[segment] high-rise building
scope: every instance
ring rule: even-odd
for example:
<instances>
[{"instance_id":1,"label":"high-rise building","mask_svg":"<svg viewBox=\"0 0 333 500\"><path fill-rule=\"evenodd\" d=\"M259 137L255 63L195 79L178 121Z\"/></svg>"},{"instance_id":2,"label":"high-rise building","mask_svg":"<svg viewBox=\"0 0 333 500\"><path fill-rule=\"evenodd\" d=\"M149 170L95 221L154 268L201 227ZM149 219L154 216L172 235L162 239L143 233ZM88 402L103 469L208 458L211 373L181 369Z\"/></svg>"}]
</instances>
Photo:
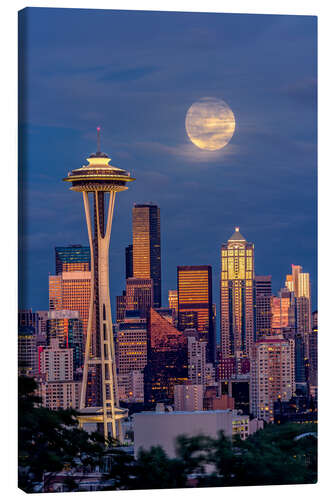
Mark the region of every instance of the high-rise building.
<instances>
[{"instance_id":1,"label":"high-rise building","mask_svg":"<svg viewBox=\"0 0 333 500\"><path fill-rule=\"evenodd\" d=\"M169 290L168 292L168 296L169 308L171 309L175 309L178 313L178 291L176 290Z\"/></svg>"},{"instance_id":2,"label":"high-rise building","mask_svg":"<svg viewBox=\"0 0 333 500\"><path fill-rule=\"evenodd\" d=\"M124 289L123 292L121 296L116 296L116 321L117 323L121 321L125 318L126 306L126 292Z\"/></svg>"},{"instance_id":3,"label":"high-rise building","mask_svg":"<svg viewBox=\"0 0 333 500\"><path fill-rule=\"evenodd\" d=\"M47 322L49 315L49 311L47 310L43 310L45 311L38 310L40 311L36 311L37 317L37 332L36 332L39 337L46 337Z\"/></svg>"},{"instance_id":4,"label":"high-rise building","mask_svg":"<svg viewBox=\"0 0 333 500\"><path fill-rule=\"evenodd\" d=\"M19 310L18 313L18 327L21 328L28 327L32 327L35 333L37 332L37 328L38 320L36 312L33 312L32 309L28 309L24 310Z\"/></svg>"},{"instance_id":5,"label":"high-rise building","mask_svg":"<svg viewBox=\"0 0 333 500\"><path fill-rule=\"evenodd\" d=\"M316 396L318 381L318 320L318 312L314 311L312 314L312 330L309 336L309 379L310 391L312 395Z\"/></svg>"},{"instance_id":6,"label":"high-rise building","mask_svg":"<svg viewBox=\"0 0 333 500\"><path fill-rule=\"evenodd\" d=\"M79 381L70 380L72 381L46 381L39 384L39 394L42 400L42 406L52 410L72 408L79 411L81 386L83 384Z\"/></svg>"},{"instance_id":7,"label":"high-rise building","mask_svg":"<svg viewBox=\"0 0 333 500\"><path fill-rule=\"evenodd\" d=\"M253 243L249 243L241 234L237 226L234 233L229 239L227 243L222 245L221 252L221 276L220 289L221 311L220 316L221 344L222 358L234 355L239 351L248 357L254 341L254 329L255 325L254 310L254 247Z\"/></svg>"},{"instance_id":8,"label":"high-rise building","mask_svg":"<svg viewBox=\"0 0 333 500\"><path fill-rule=\"evenodd\" d=\"M260 339L252 346L251 368L250 391L250 408L253 415L268 422L274 422L274 402L279 400L284 401L289 401L295 391L294 341L285 339L281 334Z\"/></svg>"},{"instance_id":9,"label":"high-rise building","mask_svg":"<svg viewBox=\"0 0 333 500\"><path fill-rule=\"evenodd\" d=\"M142 317L146 317L149 310L153 305L154 303L153 295L154 291L154 287L153 280L149 278L128 278L126 281L126 311L139 311Z\"/></svg>"},{"instance_id":10,"label":"high-rise building","mask_svg":"<svg viewBox=\"0 0 333 500\"><path fill-rule=\"evenodd\" d=\"M146 319L141 317L138 311L127 311L123 321L119 322L116 346L116 353L118 377L119 396L121 400L129 401L133 402L138 401L143 401L144 388L143 381L143 371L147 361L147 323Z\"/></svg>"},{"instance_id":11,"label":"high-rise building","mask_svg":"<svg viewBox=\"0 0 333 500\"><path fill-rule=\"evenodd\" d=\"M292 274L286 276L286 281L285 285L292 293L293 291L296 301L297 327L297 331L306 335L310 333L311 329L311 290L310 277L309 273L302 273L302 266L298 265L292 265Z\"/></svg>"},{"instance_id":12,"label":"high-rise building","mask_svg":"<svg viewBox=\"0 0 333 500\"><path fill-rule=\"evenodd\" d=\"M88 325L79 420L81 425L94 422L102 425L105 439L110 435L122 441L122 428L121 423L127 412L119 408L119 402L117 386L117 379L109 289L109 247L114 206L116 193L127 189L126 183L135 180L124 170L108 164L111 160L108 155L100 151L99 128L98 129L98 151L88 157L88 165L69 172L64 181L70 182L72 191L82 192L89 240L91 264L91 287ZM93 386L94 398L90 397L91 393L88 389L89 373L93 375Z\"/></svg>"},{"instance_id":13,"label":"high-rise building","mask_svg":"<svg viewBox=\"0 0 333 500\"><path fill-rule=\"evenodd\" d=\"M291 298L288 296L277 296L279 297L271 296L271 313L272 317L271 321L272 333L277 334L283 333L284 330L291 327L290 320L290 310L292 306L291 302Z\"/></svg>"},{"instance_id":14,"label":"high-rise building","mask_svg":"<svg viewBox=\"0 0 333 500\"><path fill-rule=\"evenodd\" d=\"M153 287L154 307L161 307L161 253L160 230L160 210L158 206L153 204L135 204L132 213L133 249L133 278L153 279Z\"/></svg>"},{"instance_id":15,"label":"high-rise building","mask_svg":"<svg viewBox=\"0 0 333 500\"><path fill-rule=\"evenodd\" d=\"M176 384L174 387L174 407L175 411L186 411L190 412L203 410L203 401L204 389L203 385L191 384L186 384L180 385Z\"/></svg>"},{"instance_id":16,"label":"high-rise building","mask_svg":"<svg viewBox=\"0 0 333 500\"><path fill-rule=\"evenodd\" d=\"M84 351L83 329L81 320L79 317L79 311L53 310L49 312L49 318L47 321L47 339L49 345L52 338L56 338L59 339L59 347L64 348L73 348L73 362L74 372L80 368L83 369Z\"/></svg>"},{"instance_id":17,"label":"high-rise building","mask_svg":"<svg viewBox=\"0 0 333 500\"><path fill-rule=\"evenodd\" d=\"M198 266L177 266L177 273L178 311L178 328L182 330L189 328L197 330L201 338L207 342L207 359L210 363L215 361L215 354L216 344L214 335L212 301L212 271L211 266L205 265Z\"/></svg>"},{"instance_id":18,"label":"high-rise building","mask_svg":"<svg viewBox=\"0 0 333 500\"><path fill-rule=\"evenodd\" d=\"M49 275L49 307L50 311L57 310L78 311L83 325L83 334L85 339L87 334L89 314L91 289L91 271L64 271L55 276Z\"/></svg>"},{"instance_id":19,"label":"high-rise building","mask_svg":"<svg viewBox=\"0 0 333 500\"><path fill-rule=\"evenodd\" d=\"M90 251L89 247L84 247L81 245L70 245L61 247L59 246L55 247L55 264L56 274L58 275L63 272L76 271L90 271Z\"/></svg>"},{"instance_id":20,"label":"high-rise building","mask_svg":"<svg viewBox=\"0 0 333 500\"><path fill-rule=\"evenodd\" d=\"M133 371L143 371L144 368L147 362L147 324L146 319L141 318L138 311L127 311L124 320L119 323L119 328L117 338L117 366L119 374L127 374Z\"/></svg>"},{"instance_id":21,"label":"high-rise building","mask_svg":"<svg viewBox=\"0 0 333 500\"><path fill-rule=\"evenodd\" d=\"M186 336L179 331L165 318L154 309L150 309L148 320L147 337L147 364L144 370L144 396L145 404L154 406L158 403L165 403L169 404L173 402L175 384L182 384L188 380L187 340Z\"/></svg>"},{"instance_id":22,"label":"high-rise building","mask_svg":"<svg viewBox=\"0 0 333 500\"><path fill-rule=\"evenodd\" d=\"M132 245L128 245L125 250L125 271L126 279L128 278L132 278L133 276L133 245L131 244Z\"/></svg>"},{"instance_id":23,"label":"high-rise building","mask_svg":"<svg viewBox=\"0 0 333 500\"><path fill-rule=\"evenodd\" d=\"M59 338L54 337L50 339L50 345L44 348L41 355L41 372L45 377L46 381L69 381L73 380L73 348L61 348Z\"/></svg>"},{"instance_id":24,"label":"high-rise building","mask_svg":"<svg viewBox=\"0 0 333 500\"><path fill-rule=\"evenodd\" d=\"M56 337L51 337L49 346L44 348L40 355L39 394L42 399L42 406L53 410L70 408L79 409L79 405L81 385L81 381L75 381L73 377L74 373L73 352L73 348L64 348L60 347L60 338Z\"/></svg>"},{"instance_id":25,"label":"high-rise building","mask_svg":"<svg viewBox=\"0 0 333 500\"><path fill-rule=\"evenodd\" d=\"M255 276L255 295L256 329L256 333L255 338L257 339L271 334L271 305L272 289L271 276Z\"/></svg>"},{"instance_id":26,"label":"high-rise building","mask_svg":"<svg viewBox=\"0 0 333 500\"><path fill-rule=\"evenodd\" d=\"M37 369L37 353L36 338L35 331L33 326L19 326L18 331L18 371L19 375L32 377L36 375Z\"/></svg>"},{"instance_id":27,"label":"high-rise building","mask_svg":"<svg viewBox=\"0 0 333 500\"><path fill-rule=\"evenodd\" d=\"M206 354L207 342L203 341L199 341L195 336L188 336L188 378L190 383L197 385L206 385ZM186 330L184 333L186 334Z\"/></svg>"}]
</instances>

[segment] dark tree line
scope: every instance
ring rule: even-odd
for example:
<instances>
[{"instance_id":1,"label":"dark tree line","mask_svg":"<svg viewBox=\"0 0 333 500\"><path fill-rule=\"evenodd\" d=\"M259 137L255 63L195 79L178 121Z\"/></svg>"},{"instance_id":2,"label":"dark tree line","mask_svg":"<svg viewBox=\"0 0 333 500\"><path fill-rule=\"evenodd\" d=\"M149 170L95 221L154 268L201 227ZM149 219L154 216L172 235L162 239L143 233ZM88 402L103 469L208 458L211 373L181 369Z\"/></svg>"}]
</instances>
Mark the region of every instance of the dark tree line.
<instances>
[{"instance_id":1,"label":"dark tree line","mask_svg":"<svg viewBox=\"0 0 333 500\"><path fill-rule=\"evenodd\" d=\"M80 471L84 474L103 462L107 455L110 466L109 470L102 478L108 485L105 489L117 490L224 486L295 484L315 483L317 479L317 430L315 424L295 424L269 425L252 435L243 442L238 436L232 440L220 433L216 440L206 436L178 436L175 459L168 457L162 448L157 446L147 451L141 449L136 459L119 448L116 442L110 442L106 448L102 437L99 433L91 434L79 429L75 411L71 410L52 411L40 406L40 401L34 394L36 387L34 380L22 377L19 381L19 487L27 492L38 491L38 485L44 481L46 487L55 475L64 469ZM79 486L75 480L69 476L66 487L69 491L75 491Z\"/></svg>"}]
</instances>

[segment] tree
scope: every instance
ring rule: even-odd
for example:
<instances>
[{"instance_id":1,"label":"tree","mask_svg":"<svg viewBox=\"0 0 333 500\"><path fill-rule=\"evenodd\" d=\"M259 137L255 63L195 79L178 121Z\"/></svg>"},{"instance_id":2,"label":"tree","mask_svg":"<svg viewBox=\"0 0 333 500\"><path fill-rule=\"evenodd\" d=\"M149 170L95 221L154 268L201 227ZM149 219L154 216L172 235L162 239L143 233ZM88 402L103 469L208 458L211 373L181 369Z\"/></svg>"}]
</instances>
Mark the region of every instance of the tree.
<instances>
[{"instance_id":1,"label":"tree","mask_svg":"<svg viewBox=\"0 0 333 500\"><path fill-rule=\"evenodd\" d=\"M35 394L37 384L32 378L20 377L18 392L19 399L18 404L19 415L18 422L18 443L19 487L26 492L40 491L48 486L55 474L67 467L85 470L99 464L104 453L105 448L103 438L97 433L89 434L78 427L77 414L74 410L61 410L53 411L40 406L40 399Z\"/></svg>"}]
</instances>

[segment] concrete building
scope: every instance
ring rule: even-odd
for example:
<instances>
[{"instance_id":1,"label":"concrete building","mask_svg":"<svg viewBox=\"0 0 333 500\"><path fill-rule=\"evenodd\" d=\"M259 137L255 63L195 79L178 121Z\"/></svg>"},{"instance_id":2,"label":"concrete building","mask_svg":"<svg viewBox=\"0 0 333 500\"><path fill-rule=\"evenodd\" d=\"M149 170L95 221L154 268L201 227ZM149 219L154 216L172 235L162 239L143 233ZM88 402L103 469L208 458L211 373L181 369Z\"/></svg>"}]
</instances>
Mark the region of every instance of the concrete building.
<instances>
[{"instance_id":1,"label":"concrete building","mask_svg":"<svg viewBox=\"0 0 333 500\"><path fill-rule=\"evenodd\" d=\"M203 402L204 386L195 384L186 384L180 385L176 384L174 387L174 407L175 411L187 411L185 412L202 411L203 409Z\"/></svg>"},{"instance_id":2,"label":"concrete building","mask_svg":"<svg viewBox=\"0 0 333 500\"><path fill-rule=\"evenodd\" d=\"M59 347L59 338L51 338L49 347L44 348L41 354L41 373L45 378L46 381L73 381L73 348L64 349Z\"/></svg>"},{"instance_id":3,"label":"concrete building","mask_svg":"<svg viewBox=\"0 0 333 500\"><path fill-rule=\"evenodd\" d=\"M80 406L81 381L46 381L41 383L40 386L39 393L42 399L42 406L52 410L72 408L78 410Z\"/></svg>"},{"instance_id":4,"label":"concrete building","mask_svg":"<svg viewBox=\"0 0 333 500\"><path fill-rule=\"evenodd\" d=\"M251 413L258 418L270 422L274 422L274 402L278 400L285 401L290 400L295 391L295 364L294 341L285 339L281 334L276 336L267 337L260 340L253 346L251 364L250 393L250 405Z\"/></svg>"},{"instance_id":5,"label":"concrete building","mask_svg":"<svg viewBox=\"0 0 333 500\"><path fill-rule=\"evenodd\" d=\"M191 384L198 385L206 385L206 354L207 342L198 340L197 338L190 336L187 338L188 344L188 378ZM186 334L186 329L183 333Z\"/></svg>"},{"instance_id":6,"label":"concrete building","mask_svg":"<svg viewBox=\"0 0 333 500\"><path fill-rule=\"evenodd\" d=\"M142 412L133 415L134 443L134 453L136 458L140 448L148 450L153 446L161 446L170 458L175 457L175 447L177 437L181 435L194 436L202 434L216 438L219 431L223 431L228 438L238 433L243 440L248 437L250 433L250 421L249 416L243 415L238 415L236 411L224 410L217 410L217 411L173 412Z\"/></svg>"},{"instance_id":7,"label":"concrete building","mask_svg":"<svg viewBox=\"0 0 333 500\"><path fill-rule=\"evenodd\" d=\"M129 403L138 403L144 401L144 376L142 371L132 371L125 374L118 375L118 382L119 400Z\"/></svg>"}]
</instances>

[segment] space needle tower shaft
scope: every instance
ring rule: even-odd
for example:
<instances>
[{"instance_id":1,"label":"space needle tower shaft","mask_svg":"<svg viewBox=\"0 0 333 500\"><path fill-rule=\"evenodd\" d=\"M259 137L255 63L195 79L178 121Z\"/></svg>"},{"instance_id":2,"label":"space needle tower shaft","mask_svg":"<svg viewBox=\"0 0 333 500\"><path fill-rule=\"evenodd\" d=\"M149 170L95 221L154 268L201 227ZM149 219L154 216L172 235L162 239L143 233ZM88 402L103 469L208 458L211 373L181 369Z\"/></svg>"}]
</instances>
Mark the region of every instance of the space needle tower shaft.
<instances>
[{"instance_id":1,"label":"space needle tower shaft","mask_svg":"<svg viewBox=\"0 0 333 500\"><path fill-rule=\"evenodd\" d=\"M126 416L126 411L119 408L118 392L109 287L109 248L116 193L127 189L126 183L135 180L124 170L108 164L112 160L104 153L100 152L100 128L97 127L97 152L89 156L87 165L69 172L64 181L71 182L71 190L82 192L91 254L91 285L89 315L85 351L84 365L79 417L80 425L91 424L102 426L105 440L110 436L122 442L121 420Z\"/></svg>"}]
</instances>

